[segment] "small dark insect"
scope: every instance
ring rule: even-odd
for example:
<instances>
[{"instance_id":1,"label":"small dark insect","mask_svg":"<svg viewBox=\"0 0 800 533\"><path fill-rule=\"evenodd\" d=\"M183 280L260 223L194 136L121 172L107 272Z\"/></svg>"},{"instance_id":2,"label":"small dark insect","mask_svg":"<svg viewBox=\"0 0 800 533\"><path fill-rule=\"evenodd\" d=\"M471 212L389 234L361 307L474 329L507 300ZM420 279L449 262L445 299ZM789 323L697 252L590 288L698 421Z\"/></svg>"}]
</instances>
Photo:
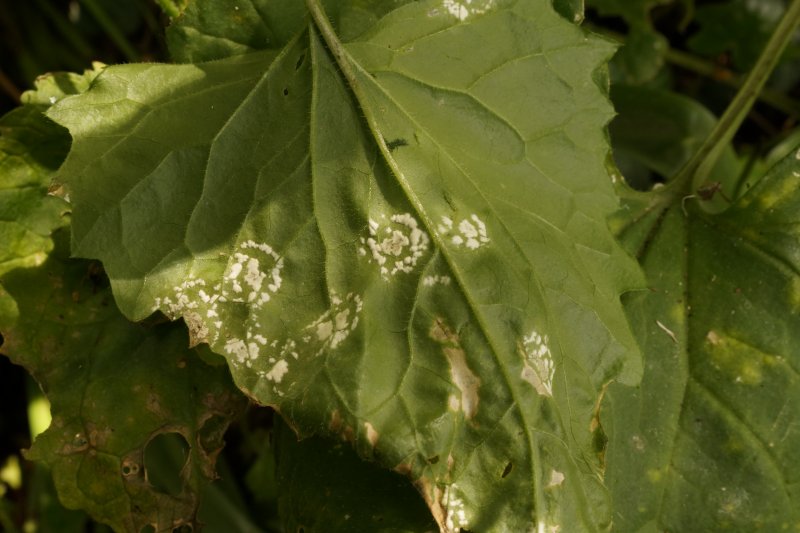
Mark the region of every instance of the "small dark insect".
<instances>
[{"instance_id":1,"label":"small dark insect","mask_svg":"<svg viewBox=\"0 0 800 533\"><path fill-rule=\"evenodd\" d=\"M722 184L717 181L701 186L696 190L696 194L685 196L682 200L682 207L684 214L688 214L685 207L686 200L694 198L698 198L704 201L711 201L716 193L719 193L721 197L729 203L732 203L731 199L726 195L722 189Z\"/></svg>"},{"instance_id":2,"label":"small dark insect","mask_svg":"<svg viewBox=\"0 0 800 533\"><path fill-rule=\"evenodd\" d=\"M708 201L712 200L714 196L717 192L729 203L731 203L731 199L727 197L722 189L722 183L718 182L712 182L697 189L697 196L703 200Z\"/></svg>"},{"instance_id":3,"label":"small dark insect","mask_svg":"<svg viewBox=\"0 0 800 533\"><path fill-rule=\"evenodd\" d=\"M399 138L389 141L385 141L388 149L392 152L396 149L403 146L408 146L408 142L405 139Z\"/></svg>"}]
</instances>

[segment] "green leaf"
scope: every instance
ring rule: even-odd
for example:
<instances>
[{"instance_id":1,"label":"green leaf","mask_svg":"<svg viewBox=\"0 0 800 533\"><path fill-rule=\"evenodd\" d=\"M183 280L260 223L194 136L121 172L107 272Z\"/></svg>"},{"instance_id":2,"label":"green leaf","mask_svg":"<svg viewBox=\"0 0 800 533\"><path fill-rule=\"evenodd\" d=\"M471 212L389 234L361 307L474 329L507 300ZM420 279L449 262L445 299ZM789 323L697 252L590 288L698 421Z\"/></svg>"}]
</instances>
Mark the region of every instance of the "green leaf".
<instances>
[{"instance_id":1,"label":"green leaf","mask_svg":"<svg viewBox=\"0 0 800 533\"><path fill-rule=\"evenodd\" d=\"M796 531L800 518L797 503L800 499L800 431L796 423L800 415L800 322L797 311L800 304L799 206L800 151L794 151L724 213L711 214L698 207L695 199L688 199L683 210L682 199L665 197L663 193L642 194L627 203L628 211L619 220L625 245L637 254L648 275L649 290L626 298L627 312L646 355L644 379L638 388L611 385L606 395L609 412L601 417L613 436L609 444L607 480L615 500L615 526L618 531Z\"/></svg>"},{"instance_id":2,"label":"green leaf","mask_svg":"<svg viewBox=\"0 0 800 533\"><path fill-rule=\"evenodd\" d=\"M68 204L62 199L48 195L52 177L67 155L70 145L70 136L66 130L45 117L44 113L49 106L68 95L85 91L98 71L98 68L83 75L64 73L51 74L37 79L35 90L24 93L22 97L24 105L0 117L0 275L16 268L34 267L43 263L53 246L50 236L52 231L68 223ZM15 302L0 285L0 327L9 326L15 321L18 313Z\"/></svg>"},{"instance_id":3,"label":"green leaf","mask_svg":"<svg viewBox=\"0 0 800 533\"><path fill-rule=\"evenodd\" d=\"M182 523L192 523L201 489L214 479L214 463L222 445L222 434L230 419L243 407L244 399L237 393L224 366L209 367L187 348L186 330L173 324L146 326L129 323L115 307L107 283L96 263L67 259L67 238L62 233L61 244L41 267L15 270L0 278L20 307L20 317L16 326L5 331L3 350L15 363L25 366L37 380L51 402L53 420L50 427L36 439L26 457L45 463L52 471L59 497L67 507L85 509L97 520L108 524L118 531L138 532L149 523L159 532L171 530ZM180 436L190 448L185 464L176 466L177 492L153 487L155 473L145 469L145 453L154 438L163 434Z\"/></svg>"},{"instance_id":4,"label":"green leaf","mask_svg":"<svg viewBox=\"0 0 800 533\"><path fill-rule=\"evenodd\" d=\"M297 437L285 424L277 424L275 430L278 484L281 488L278 501L285 531L328 532L350 532L355 531L424 533L439 530L420 496L402 475L381 469L376 465L362 461L345 441L334 442L318 437L312 437L298 442Z\"/></svg>"},{"instance_id":5,"label":"green leaf","mask_svg":"<svg viewBox=\"0 0 800 533\"><path fill-rule=\"evenodd\" d=\"M330 24L315 3L313 19L277 54L269 50L196 65L130 65L108 68L87 94L63 101L49 114L73 134L73 149L61 173L74 203L74 253L103 260L122 311L137 321L158 309L187 322L193 343L206 342L228 358L236 384L258 403L275 406L300 434L329 433L350 439L360 453L413 478L442 529L522 530L553 525L569 531L595 531L608 527L610 516L593 420L601 389L615 376L632 384L639 376L638 354L617 297L639 281L636 266L614 241L604 220L617 206L605 165L609 153L604 127L612 115L603 67L614 48L561 18L548 1L485 2L412 2L387 13L392 1L336 3Z\"/></svg>"},{"instance_id":6,"label":"green leaf","mask_svg":"<svg viewBox=\"0 0 800 533\"><path fill-rule=\"evenodd\" d=\"M641 84L653 80L659 74L665 63L666 53L669 48L669 43L664 36L645 24L635 24L626 36L623 45L612 60L611 67L615 82L619 80L624 82Z\"/></svg>"}]
</instances>

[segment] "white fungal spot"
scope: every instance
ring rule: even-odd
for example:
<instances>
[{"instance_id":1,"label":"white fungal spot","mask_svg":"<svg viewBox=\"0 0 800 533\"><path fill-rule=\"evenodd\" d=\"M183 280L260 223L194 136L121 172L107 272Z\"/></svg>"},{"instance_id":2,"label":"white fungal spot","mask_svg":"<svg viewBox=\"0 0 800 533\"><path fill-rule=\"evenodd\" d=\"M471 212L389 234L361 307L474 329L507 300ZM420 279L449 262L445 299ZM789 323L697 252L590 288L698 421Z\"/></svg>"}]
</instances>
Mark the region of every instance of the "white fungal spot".
<instances>
[{"instance_id":1,"label":"white fungal spot","mask_svg":"<svg viewBox=\"0 0 800 533\"><path fill-rule=\"evenodd\" d=\"M565 479L565 475L563 473L553 469L551 472L550 478L547 484L547 488L556 487L561 485Z\"/></svg>"},{"instance_id":2,"label":"white fungal spot","mask_svg":"<svg viewBox=\"0 0 800 533\"><path fill-rule=\"evenodd\" d=\"M547 336L542 337L538 332L532 331L530 335L524 337L520 350L524 358L524 365L521 373L521 377L532 385L541 396L552 396L552 385L555 369L552 356L548 346L548 340Z\"/></svg>"},{"instance_id":3,"label":"white fungal spot","mask_svg":"<svg viewBox=\"0 0 800 533\"><path fill-rule=\"evenodd\" d=\"M472 16L486 13L495 6L496 0L444 0L442 6L450 15L456 18L461 22Z\"/></svg>"},{"instance_id":4,"label":"white fungal spot","mask_svg":"<svg viewBox=\"0 0 800 533\"><path fill-rule=\"evenodd\" d=\"M284 263L283 258L268 245L249 240L240 244L238 251L233 254L231 263L224 277L221 296L224 300L239 303L248 303L257 308L262 306L271 299L271 295L277 292L282 284L282 271Z\"/></svg>"},{"instance_id":5,"label":"white fungal spot","mask_svg":"<svg viewBox=\"0 0 800 533\"><path fill-rule=\"evenodd\" d=\"M448 238L452 244L458 247L463 246L471 250L475 250L489 243L490 241L485 223L475 213L466 218L461 220L456 228L454 228L452 219L442 215L440 224L437 225L437 230L443 238Z\"/></svg>"},{"instance_id":6,"label":"white fungal spot","mask_svg":"<svg viewBox=\"0 0 800 533\"><path fill-rule=\"evenodd\" d=\"M459 487L454 483L445 488L443 496L443 503L446 510L445 522L447 527L447 531L458 531L462 528L467 528L469 524L463 499L458 497Z\"/></svg>"},{"instance_id":7,"label":"white fungal spot","mask_svg":"<svg viewBox=\"0 0 800 533\"><path fill-rule=\"evenodd\" d=\"M358 327L359 316L363 303L359 295L350 292L343 300L333 292L331 296L331 308L323 314L316 320L304 329L314 331L315 336L304 336L302 341L309 343L316 340L320 346L316 354L319 355L328 349L335 349Z\"/></svg>"},{"instance_id":8,"label":"white fungal spot","mask_svg":"<svg viewBox=\"0 0 800 533\"><path fill-rule=\"evenodd\" d=\"M450 410L456 412L460 410L461 408L461 399L454 395L449 395L448 398L448 406Z\"/></svg>"},{"instance_id":9,"label":"white fungal spot","mask_svg":"<svg viewBox=\"0 0 800 533\"><path fill-rule=\"evenodd\" d=\"M358 251L359 255L366 258L371 262L379 266L382 277L386 280L400 272L407 273L412 272L420 258L427 252L429 244L429 236L419 228L417 220L408 213L391 215L387 224L383 228L374 220L370 219L368 227L369 235L360 239L362 245Z\"/></svg>"},{"instance_id":10,"label":"white fungal spot","mask_svg":"<svg viewBox=\"0 0 800 533\"><path fill-rule=\"evenodd\" d=\"M197 278L191 275L179 285L173 287L171 296L155 299L154 310L160 309L173 320L183 316L190 331L192 343L206 342L212 345L219 341L224 322L221 317L230 315L224 312L228 305L246 303L253 310L261 308L282 285L281 273L284 261L269 245L249 240L240 244L229 260L228 268L220 275L220 282L211 286L204 278ZM267 341L259 332L261 326L257 323L245 324L244 335L239 331L233 334L234 325L226 329L226 337L222 349L231 359L234 364L245 364L249 366L263 354Z\"/></svg>"},{"instance_id":11,"label":"white fungal spot","mask_svg":"<svg viewBox=\"0 0 800 533\"><path fill-rule=\"evenodd\" d=\"M426 286L431 287L439 284L447 286L451 283L451 278L446 275L431 275L429 276L425 276L422 281L423 285Z\"/></svg>"},{"instance_id":12,"label":"white fungal spot","mask_svg":"<svg viewBox=\"0 0 800 533\"><path fill-rule=\"evenodd\" d=\"M280 383L288 371L289 367L287 362L282 359L275 363L271 370L267 373L265 377L270 380L276 383Z\"/></svg>"},{"instance_id":13,"label":"white fungal spot","mask_svg":"<svg viewBox=\"0 0 800 533\"><path fill-rule=\"evenodd\" d=\"M234 356L239 363L243 363L249 359L248 347L244 341L240 339L233 338L228 340L227 340L223 348L226 354Z\"/></svg>"}]
</instances>

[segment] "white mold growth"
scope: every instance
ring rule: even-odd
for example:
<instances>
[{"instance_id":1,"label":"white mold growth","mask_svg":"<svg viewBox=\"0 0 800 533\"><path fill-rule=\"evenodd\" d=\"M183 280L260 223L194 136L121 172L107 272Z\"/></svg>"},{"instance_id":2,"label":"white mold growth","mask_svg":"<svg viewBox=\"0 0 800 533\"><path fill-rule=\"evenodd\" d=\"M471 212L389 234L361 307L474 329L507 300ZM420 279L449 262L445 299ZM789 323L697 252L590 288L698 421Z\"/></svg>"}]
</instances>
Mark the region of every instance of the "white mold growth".
<instances>
[{"instance_id":1,"label":"white mold growth","mask_svg":"<svg viewBox=\"0 0 800 533\"><path fill-rule=\"evenodd\" d=\"M329 349L335 349L357 328L360 314L363 304L361 297L351 292L343 299L333 293L331 297L331 308L304 329L313 333L303 337L304 343L316 343L319 347L316 353L318 355Z\"/></svg>"},{"instance_id":2,"label":"white mold growth","mask_svg":"<svg viewBox=\"0 0 800 533\"><path fill-rule=\"evenodd\" d=\"M565 479L565 474L554 469L551 471L550 478L547 484L547 488L557 487L561 485Z\"/></svg>"},{"instance_id":3,"label":"white mold growth","mask_svg":"<svg viewBox=\"0 0 800 533\"><path fill-rule=\"evenodd\" d=\"M273 381L279 384L288 371L289 367L288 363L282 359L275 363L271 370L265 375L266 379Z\"/></svg>"},{"instance_id":4,"label":"white mold growth","mask_svg":"<svg viewBox=\"0 0 800 533\"><path fill-rule=\"evenodd\" d=\"M431 287L438 284L446 286L451 284L451 280L450 276L445 275L430 275L424 277L422 281L423 286Z\"/></svg>"},{"instance_id":5,"label":"white mold growth","mask_svg":"<svg viewBox=\"0 0 800 533\"><path fill-rule=\"evenodd\" d=\"M283 283L281 275L284 263L283 258L272 249L269 245L248 240L240 245L238 251L233 254L231 262L224 276L221 295L227 301L242 303L247 303L255 307L261 307L270 300L272 295L278 291Z\"/></svg>"},{"instance_id":6,"label":"white mold growth","mask_svg":"<svg viewBox=\"0 0 800 533\"><path fill-rule=\"evenodd\" d=\"M411 273L416 266L419 260L427 251L429 247L429 237L419 226L417 220L408 213L393 215L387 219L383 217L383 225L372 219L369 220L368 236L360 238L361 245L357 253L379 267L382 278L387 279L399 273Z\"/></svg>"},{"instance_id":7,"label":"white mold growth","mask_svg":"<svg viewBox=\"0 0 800 533\"><path fill-rule=\"evenodd\" d=\"M555 368L551 352L548 346L548 340L547 336L542 337L538 332L532 331L530 335L524 337L520 347L520 351L524 358L524 365L521 374L522 379L530 383L540 395L547 396L552 396L552 384L555 372Z\"/></svg>"},{"instance_id":8,"label":"white mold growth","mask_svg":"<svg viewBox=\"0 0 800 533\"><path fill-rule=\"evenodd\" d=\"M220 341L223 324L222 316L230 316L223 311L232 304L246 303L252 311L261 308L281 288L282 280L283 258L268 245L249 240L240 244L229 260L228 266L219 282L213 285L205 279L191 276L180 284L172 288L172 296L155 299L154 310L160 309L173 320L183 316L190 331L192 344L205 343L214 344ZM232 336L230 328L226 328L222 351L229 356L234 364L244 364L248 367L266 351L267 339L259 333L259 323L246 324L243 339L241 333Z\"/></svg>"},{"instance_id":9,"label":"white mold growth","mask_svg":"<svg viewBox=\"0 0 800 533\"><path fill-rule=\"evenodd\" d=\"M441 217L440 222L437 226L437 230L443 239L447 240L457 247L462 247L472 250L477 250L490 242L485 222L479 218L475 213L463 219L455 226L453 220L445 216Z\"/></svg>"},{"instance_id":10,"label":"white mold growth","mask_svg":"<svg viewBox=\"0 0 800 533\"><path fill-rule=\"evenodd\" d=\"M446 510L445 523L447 530L454 532L469 526L469 521L466 514L465 505L463 499L459 497L459 487L454 483L445 488L443 496L443 503Z\"/></svg>"},{"instance_id":11,"label":"white mold growth","mask_svg":"<svg viewBox=\"0 0 800 533\"><path fill-rule=\"evenodd\" d=\"M460 21L465 21L471 16L483 14L491 10L496 5L496 0L444 0L442 6L450 15L456 18Z\"/></svg>"}]
</instances>

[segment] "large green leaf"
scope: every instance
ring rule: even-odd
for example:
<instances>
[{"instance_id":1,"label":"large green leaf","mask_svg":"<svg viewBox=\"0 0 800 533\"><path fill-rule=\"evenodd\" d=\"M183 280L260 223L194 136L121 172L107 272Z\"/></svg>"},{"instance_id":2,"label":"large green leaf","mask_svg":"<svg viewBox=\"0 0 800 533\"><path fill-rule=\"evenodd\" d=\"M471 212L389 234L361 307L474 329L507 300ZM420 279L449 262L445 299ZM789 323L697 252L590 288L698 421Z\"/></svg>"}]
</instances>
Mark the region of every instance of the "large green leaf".
<instances>
[{"instance_id":1,"label":"large green leaf","mask_svg":"<svg viewBox=\"0 0 800 533\"><path fill-rule=\"evenodd\" d=\"M214 463L222 445L222 435L230 420L245 402L234 386L224 366L210 367L188 349L185 329L172 324L145 326L129 323L114 306L110 290L97 263L68 259L68 238L61 238L61 245L41 267L15 270L0 278L20 307L20 318L14 327L4 330L3 350L15 363L25 366L38 381L51 402L53 420L50 427L36 439L27 457L49 465L61 500L67 507L85 509L97 520L112 525L115 530L139 533L146 524L152 525L157 532L173 530L177 525L193 522L201 489L214 479ZM173 435L190 445L186 459L173 471L174 485L157 483L162 470L145 468L149 446L161 434Z\"/></svg>"},{"instance_id":2,"label":"large green leaf","mask_svg":"<svg viewBox=\"0 0 800 533\"><path fill-rule=\"evenodd\" d=\"M626 245L638 255L648 275L649 290L632 296L625 301L631 321L646 355L644 379L638 388L611 385L606 395L611 413L603 416L603 423L612 425L607 477L615 502L615 528L619 531L800 531L800 425L800 319L797 312L800 301L799 211L800 151L792 153L726 212L713 215L698 207L696 198L667 197L665 191L631 197L619 221Z\"/></svg>"},{"instance_id":3,"label":"large green leaf","mask_svg":"<svg viewBox=\"0 0 800 533\"><path fill-rule=\"evenodd\" d=\"M601 389L615 376L634 383L639 373L638 355L619 303L619 292L639 282L635 265L613 240L604 219L617 206L605 168L608 149L604 128L612 113L604 91L603 65L614 49L559 17L549 1L397 2L331 2L332 25L314 2L314 15L277 55L269 50L196 65L129 65L109 68L86 95L63 101L49 114L73 134L73 149L60 174L74 202L74 253L103 260L122 311L137 321L157 309L187 321L193 343L206 342L228 358L236 384L259 403L275 406L299 433L334 433L353 441L360 453L408 475L416 482L442 529L515 530L561 526L567 532L606 529L611 514L602 482L601 441L593 421Z\"/></svg>"}]
</instances>

